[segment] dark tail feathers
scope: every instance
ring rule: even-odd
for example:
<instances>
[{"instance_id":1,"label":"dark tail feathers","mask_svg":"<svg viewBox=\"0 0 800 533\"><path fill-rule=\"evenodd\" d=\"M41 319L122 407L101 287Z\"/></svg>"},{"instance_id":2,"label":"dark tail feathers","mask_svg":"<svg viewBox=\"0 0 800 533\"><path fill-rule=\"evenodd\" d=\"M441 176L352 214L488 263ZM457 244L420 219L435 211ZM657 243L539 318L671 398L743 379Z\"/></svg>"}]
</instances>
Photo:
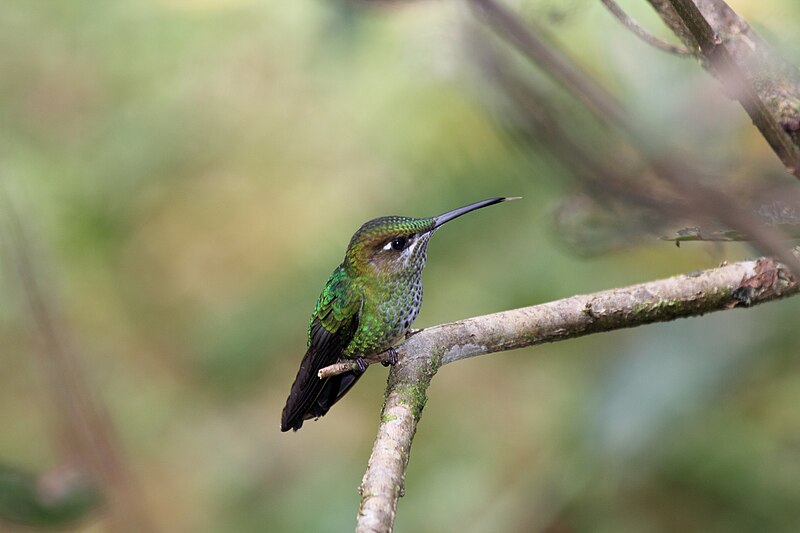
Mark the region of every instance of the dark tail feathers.
<instances>
[{"instance_id":1,"label":"dark tail feathers","mask_svg":"<svg viewBox=\"0 0 800 533\"><path fill-rule=\"evenodd\" d=\"M301 428L305 420L324 416L333 405L346 394L357 381L363 373L357 370L344 373L322 380L318 378L318 370L336 361L324 361L317 357L312 346L306 353L282 413L281 426L281 431L297 430Z\"/></svg>"}]
</instances>

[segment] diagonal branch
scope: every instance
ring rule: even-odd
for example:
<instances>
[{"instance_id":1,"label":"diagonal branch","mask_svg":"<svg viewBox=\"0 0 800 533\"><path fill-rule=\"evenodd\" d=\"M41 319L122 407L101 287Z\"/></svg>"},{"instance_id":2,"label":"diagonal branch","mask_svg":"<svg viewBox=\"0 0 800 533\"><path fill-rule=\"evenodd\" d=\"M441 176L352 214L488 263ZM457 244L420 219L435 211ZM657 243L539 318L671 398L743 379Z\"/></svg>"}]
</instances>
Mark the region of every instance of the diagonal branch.
<instances>
[{"instance_id":1,"label":"diagonal branch","mask_svg":"<svg viewBox=\"0 0 800 533\"><path fill-rule=\"evenodd\" d=\"M728 94L739 101L756 126L790 173L800 178L800 71L781 57L740 17L722 0L648 0L664 21L683 42L703 60L703 67L719 79Z\"/></svg>"},{"instance_id":2,"label":"diagonal branch","mask_svg":"<svg viewBox=\"0 0 800 533\"><path fill-rule=\"evenodd\" d=\"M626 123L627 117L621 102L603 87L597 83L565 54L555 47L549 45L545 39L539 35L540 31L533 31L520 19L504 6L492 0L471 0L470 5L493 31L516 48L534 64L538 65L567 90L600 120L612 124Z\"/></svg>"},{"instance_id":3,"label":"diagonal branch","mask_svg":"<svg viewBox=\"0 0 800 533\"><path fill-rule=\"evenodd\" d=\"M753 216L722 193L703 184L707 178L684 162L680 154L665 153L657 157L644 142L649 135L612 95L583 71L570 57L549 44L539 35L541 29L527 26L509 10L495 0L471 0L471 4L482 19L497 35L512 45L533 63L539 66L591 111L601 122L615 127L624 137L628 145L636 151L655 177L679 193L692 211L707 214L732 228L750 236L764 253L777 258L796 271L800 273L800 261L788 251L774 230L763 228ZM796 169L800 175L800 165Z\"/></svg>"},{"instance_id":4,"label":"diagonal branch","mask_svg":"<svg viewBox=\"0 0 800 533\"><path fill-rule=\"evenodd\" d=\"M392 531L398 497L402 492L412 442L421 413L425 405L429 383L440 366L474 356L574 338L596 333L701 315L711 312L751 306L796 294L800 287L788 269L770 257L730 264L713 269L586 295L575 296L544 304L467 319L422 330L411 336L398 350L400 360L391 370L379 430L360 490L362 496L356 527L357 532ZM346 362L322 370L328 375L353 368Z\"/></svg>"}]
</instances>

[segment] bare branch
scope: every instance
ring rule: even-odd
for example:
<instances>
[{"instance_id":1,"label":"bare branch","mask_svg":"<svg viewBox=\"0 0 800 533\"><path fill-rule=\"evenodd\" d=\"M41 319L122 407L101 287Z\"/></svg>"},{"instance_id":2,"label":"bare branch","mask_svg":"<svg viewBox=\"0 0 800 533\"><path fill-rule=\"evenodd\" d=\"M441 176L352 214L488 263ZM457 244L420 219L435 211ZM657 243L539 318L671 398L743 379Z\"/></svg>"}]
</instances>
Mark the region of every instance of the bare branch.
<instances>
[{"instance_id":1,"label":"bare branch","mask_svg":"<svg viewBox=\"0 0 800 533\"><path fill-rule=\"evenodd\" d=\"M432 353L430 357L407 360L396 364L390 372L386 393L386 399L381 414L381 422L365 474L359 489L361 496L356 528L357 533L392 531L398 500L404 494L404 480L416 427L427 399L427 387L441 364L441 356Z\"/></svg>"},{"instance_id":2,"label":"bare branch","mask_svg":"<svg viewBox=\"0 0 800 533\"><path fill-rule=\"evenodd\" d=\"M407 340L398 350L401 358L390 373L380 427L360 490L361 501L356 528L357 532L392 531L398 499L402 494L411 445L427 396L426 391L433 376L442 365L474 356L574 338L590 334L701 315L711 312L751 306L796 294L800 288L788 268L770 258L760 258L704 271L592 294L572 297L540 305L471 318L422 330Z\"/></svg>"},{"instance_id":3,"label":"bare branch","mask_svg":"<svg viewBox=\"0 0 800 533\"><path fill-rule=\"evenodd\" d=\"M330 365L319 370L318 375L318 379L326 379L333 376L350 371L358 370L359 366L355 360L344 360L331 365ZM368 365L381 362L388 361L388 351L381 352L381 353L361 358Z\"/></svg>"},{"instance_id":4,"label":"bare branch","mask_svg":"<svg viewBox=\"0 0 800 533\"><path fill-rule=\"evenodd\" d=\"M692 53L684 47L668 43L656 37L650 33L629 16L624 11L614 0L600 0L608 9L612 14L617 19L637 36L645 42L665 52L679 56L688 56Z\"/></svg>"},{"instance_id":5,"label":"bare branch","mask_svg":"<svg viewBox=\"0 0 800 533\"><path fill-rule=\"evenodd\" d=\"M800 288L789 269L769 257L727 265L697 273L686 274L627 287L571 297L544 304L475 317L418 331L396 350L401 360L430 358L433 352L442 351L442 365L464 358L574 338L596 333L702 315L711 312L751 306L795 294ZM326 377L357 368L355 362L346 361L321 369ZM387 360L383 354L369 358L368 363Z\"/></svg>"},{"instance_id":6,"label":"bare branch","mask_svg":"<svg viewBox=\"0 0 800 533\"><path fill-rule=\"evenodd\" d=\"M800 71L775 53L759 35L722 0L649 0L663 20L690 49L696 50L705 68L721 81L727 93L739 101L776 154L791 173L800 179Z\"/></svg>"},{"instance_id":7,"label":"bare branch","mask_svg":"<svg viewBox=\"0 0 800 533\"><path fill-rule=\"evenodd\" d=\"M613 124L623 122L625 114L620 102L601 86L595 82L567 56L550 45L538 35L539 31L532 31L508 9L492 0L471 0L471 4L489 27L499 35L513 45L523 54L546 71L601 120L608 121Z\"/></svg>"}]
</instances>

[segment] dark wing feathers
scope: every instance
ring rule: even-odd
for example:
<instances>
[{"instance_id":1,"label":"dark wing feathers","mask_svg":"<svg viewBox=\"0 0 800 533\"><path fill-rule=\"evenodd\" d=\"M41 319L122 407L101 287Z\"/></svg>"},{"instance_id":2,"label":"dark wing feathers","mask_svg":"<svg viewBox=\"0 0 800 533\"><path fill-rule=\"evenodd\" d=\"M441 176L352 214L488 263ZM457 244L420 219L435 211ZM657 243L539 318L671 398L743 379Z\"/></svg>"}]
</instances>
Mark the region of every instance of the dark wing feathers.
<instances>
[{"instance_id":1,"label":"dark wing feathers","mask_svg":"<svg viewBox=\"0 0 800 533\"><path fill-rule=\"evenodd\" d=\"M348 280L338 268L333 274L321 296L316 308L309 331L309 346L300 366L282 414L281 431L298 430L305 420L322 416L352 387L361 375L358 371L344 373L324 380L318 379L318 370L337 362L355 334L358 327L358 313L361 303L361 296L350 290Z\"/></svg>"},{"instance_id":2,"label":"dark wing feathers","mask_svg":"<svg viewBox=\"0 0 800 533\"><path fill-rule=\"evenodd\" d=\"M311 343L304 357L282 414L281 431L298 430L307 419L323 416L338 399L353 385L360 375L348 373L339 375L324 380L318 379L318 371L338 361L343 350L351 340L357 326L357 318L355 316L348 327L342 327L335 333L328 332L317 319L313 321L311 329Z\"/></svg>"}]
</instances>

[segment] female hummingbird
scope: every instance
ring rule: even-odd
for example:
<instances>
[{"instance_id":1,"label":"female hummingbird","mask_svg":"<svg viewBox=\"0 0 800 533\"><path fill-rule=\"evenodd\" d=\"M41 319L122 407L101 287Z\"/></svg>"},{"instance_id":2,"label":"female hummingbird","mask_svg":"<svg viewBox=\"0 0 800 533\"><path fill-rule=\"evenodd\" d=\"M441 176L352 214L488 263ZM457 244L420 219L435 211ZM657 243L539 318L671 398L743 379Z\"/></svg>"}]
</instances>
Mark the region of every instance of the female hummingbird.
<instances>
[{"instance_id":1,"label":"female hummingbird","mask_svg":"<svg viewBox=\"0 0 800 533\"><path fill-rule=\"evenodd\" d=\"M404 337L419 313L423 292L421 278L430 237L443 224L471 211L513 199L500 197L481 201L429 218L390 216L373 219L362 225L351 238L343 261L332 273L315 306L308 329L308 347L282 413L281 431L300 430L305 420L322 416L349 391L366 369L363 357L389 350ZM319 380L318 371L342 359L358 360L360 369Z\"/></svg>"}]
</instances>

